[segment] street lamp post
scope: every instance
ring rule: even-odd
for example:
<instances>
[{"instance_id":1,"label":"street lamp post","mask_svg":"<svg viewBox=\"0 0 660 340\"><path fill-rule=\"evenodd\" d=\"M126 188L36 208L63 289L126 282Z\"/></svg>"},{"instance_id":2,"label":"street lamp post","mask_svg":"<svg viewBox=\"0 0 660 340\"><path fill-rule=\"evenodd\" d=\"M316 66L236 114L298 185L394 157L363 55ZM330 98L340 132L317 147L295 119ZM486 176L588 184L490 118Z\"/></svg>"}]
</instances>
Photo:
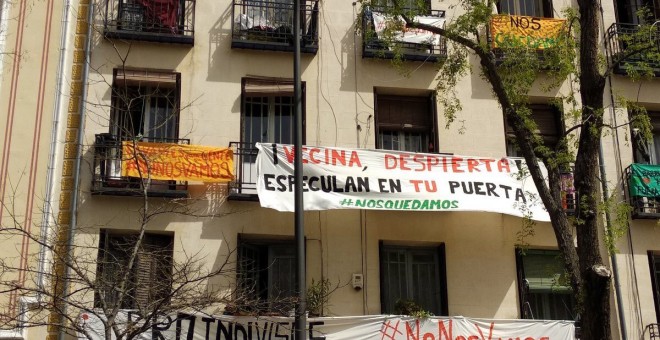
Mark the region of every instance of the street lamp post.
<instances>
[{"instance_id":1,"label":"street lamp post","mask_svg":"<svg viewBox=\"0 0 660 340\"><path fill-rule=\"evenodd\" d=\"M302 104L301 87L300 64L301 21L300 14L301 8L300 4L301 0L294 0L293 8L294 14L293 34L294 54L293 72L294 84L294 115L295 119L294 140L295 157L294 166L295 189L294 192L295 215L294 222L295 229L297 268L296 272L298 287L298 299L295 314L295 340L301 340L305 339L306 318L306 283L304 231L302 181L303 177L302 158Z\"/></svg>"}]
</instances>

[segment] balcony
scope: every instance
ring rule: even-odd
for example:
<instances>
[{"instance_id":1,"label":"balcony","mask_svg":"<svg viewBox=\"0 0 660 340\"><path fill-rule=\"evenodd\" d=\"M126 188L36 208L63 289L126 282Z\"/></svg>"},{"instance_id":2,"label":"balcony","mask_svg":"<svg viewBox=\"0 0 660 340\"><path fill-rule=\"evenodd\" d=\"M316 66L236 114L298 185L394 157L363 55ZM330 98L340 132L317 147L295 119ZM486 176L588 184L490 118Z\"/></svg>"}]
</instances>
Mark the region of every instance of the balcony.
<instances>
[{"instance_id":1,"label":"balcony","mask_svg":"<svg viewBox=\"0 0 660 340\"><path fill-rule=\"evenodd\" d=\"M644 337L647 333L650 340L660 340L660 324L656 323L654 324L648 324L645 328L642 335L642 338L645 339Z\"/></svg>"},{"instance_id":2,"label":"balcony","mask_svg":"<svg viewBox=\"0 0 660 340\"><path fill-rule=\"evenodd\" d=\"M118 136L107 133L95 135L94 156L92 187L91 191L93 195L134 196L142 196L144 193L142 189L142 180L139 178L121 176L122 160L122 141ZM187 182L179 181L151 180L147 192L147 196L152 197L161 197L178 198L187 197L188 191ZM185 139L171 139L161 138L157 139L143 138L142 141L147 142L175 143L182 144L189 144L189 140Z\"/></svg>"},{"instance_id":3,"label":"balcony","mask_svg":"<svg viewBox=\"0 0 660 340\"><path fill-rule=\"evenodd\" d=\"M229 192L229 199L243 201L258 201L257 192L257 183L256 160L258 150L254 143L242 142L230 142L229 147L233 150L236 181L230 183Z\"/></svg>"},{"instance_id":4,"label":"balcony","mask_svg":"<svg viewBox=\"0 0 660 340\"><path fill-rule=\"evenodd\" d=\"M104 37L111 39L119 39L194 45L194 21L195 0L105 0L104 15Z\"/></svg>"},{"instance_id":5,"label":"balcony","mask_svg":"<svg viewBox=\"0 0 660 340\"><path fill-rule=\"evenodd\" d=\"M660 33L656 30L647 32L648 34L640 34L640 26L635 24L629 24L615 23L608 28L606 36L607 50L611 63L613 63L613 71L617 74L627 75L630 70L638 70L650 68L656 77L660 75L660 58L658 54L660 51ZM646 49L640 52L630 56L624 55L631 52L626 48L633 45L638 46L645 44Z\"/></svg>"},{"instance_id":6,"label":"balcony","mask_svg":"<svg viewBox=\"0 0 660 340\"><path fill-rule=\"evenodd\" d=\"M574 215L576 211L577 198L577 194L574 187L574 175L572 171L570 172L564 172L560 174L560 185L561 203L563 208L567 215Z\"/></svg>"},{"instance_id":7,"label":"balcony","mask_svg":"<svg viewBox=\"0 0 660 340\"><path fill-rule=\"evenodd\" d=\"M626 170L626 178L625 185L627 186L626 191L628 202L632 209L632 219L656 219L660 218L660 165L632 164Z\"/></svg>"},{"instance_id":8,"label":"balcony","mask_svg":"<svg viewBox=\"0 0 660 340\"><path fill-rule=\"evenodd\" d=\"M294 6L292 0L266 1L244 0L234 0L232 10L232 48L293 52L293 22ZM318 0L302 0L300 10L302 31L301 36L301 52L305 53L316 54L318 50Z\"/></svg>"},{"instance_id":9,"label":"balcony","mask_svg":"<svg viewBox=\"0 0 660 340\"><path fill-rule=\"evenodd\" d=\"M447 52L446 41L442 37L428 33L429 39L421 43L417 42L403 41L387 42L380 38L376 29L375 18L387 9L372 7L372 8L365 9L362 23L363 41L362 58L378 58L389 59L400 58L407 61L424 61L435 62L447 58ZM445 11L439 10L430 10L428 17L445 18Z\"/></svg>"}]
</instances>

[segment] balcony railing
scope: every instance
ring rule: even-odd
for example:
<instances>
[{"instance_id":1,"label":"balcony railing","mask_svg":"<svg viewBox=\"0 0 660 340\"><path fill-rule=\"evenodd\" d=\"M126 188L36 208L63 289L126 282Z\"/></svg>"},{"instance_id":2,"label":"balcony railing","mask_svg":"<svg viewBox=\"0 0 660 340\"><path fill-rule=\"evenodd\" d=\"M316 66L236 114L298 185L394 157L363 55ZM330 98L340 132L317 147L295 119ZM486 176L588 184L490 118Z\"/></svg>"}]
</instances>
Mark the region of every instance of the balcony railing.
<instances>
[{"instance_id":1,"label":"balcony railing","mask_svg":"<svg viewBox=\"0 0 660 340\"><path fill-rule=\"evenodd\" d=\"M122 141L120 137L109 133L104 133L95 135L93 174L92 187L91 193L97 195L134 196L141 196L145 193L142 188L143 180L139 178L129 177L125 177L121 175L122 162ZM188 192L188 185L185 181L151 180L146 194L151 197L186 197ZM149 138L143 138L141 141L147 142L189 144L189 140L185 139Z\"/></svg>"},{"instance_id":2,"label":"balcony railing","mask_svg":"<svg viewBox=\"0 0 660 340\"><path fill-rule=\"evenodd\" d=\"M400 41L387 42L378 37L374 20L374 13L384 13L387 9L383 8L372 7L364 11L364 15L362 21L363 43L363 49L362 54L363 58L379 58L390 59L399 58L410 61L427 61L434 62L446 58L447 54L446 42L444 38L438 37L434 40L432 39L424 43L416 43ZM444 18L446 12L442 10L430 10L428 16Z\"/></svg>"},{"instance_id":3,"label":"balcony railing","mask_svg":"<svg viewBox=\"0 0 660 340\"><path fill-rule=\"evenodd\" d=\"M193 45L194 41L194 22L195 0L105 0L104 15L104 35L108 38L173 43Z\"/></svg>"},{"instance_id":4,"label":"balcony railing","mask_svg":"<svg viewBox=\"0 0 660 340\"><path fill-rule=\"evenodd\" d=\"M635 24L614 23L608 28L606 38L608 52L611 64L613 62L614 72L618 74L627 74L630 69L638 69L644 64L654 72L655 76L660 76L660 62L658 56L660 49L660 32L656 31L650 31L649 35L643 34L638 34L640 26ZM639 46L650 42L648 48L627 57L625 53L631 53L630 48L632 45Z\"/></svg>"},{"instance_id":5,"label":"balcony railing","mask_svg":"<svg viewBox=\"0 0 660 340\"><path fill-rule=\"evenodd\" d=\"M632 219L656 219L660 218L660 190L655 189L657 184L660 180L660 165L648 165L634 164L626 168L626 172L625 190L628 201L632 209Z\"/></svg>"},{"instance_id":6,"label":"balcony railing","mask_svg":"<svg viewBox=\"0 0 660 340\"><path fill-rule=\"evenodd\" d=\"M233 151L234 157L235 174L236 180L230 184L229 198L235 200L258 200L257 195L257 183L256 160L258 150L254 143L240 142L230 142L230 147Z\"/></svg>"},{"instance_id":7,"label":"balcony railing","mask_svg":"<svg viewBox=\"0 0 660 340\"><path fill-rule=\"evenodd\" d=\"M280 51L293 51L293 27L294 5L292 0L234 0L232 10L232 48ZM317 0L302 0L300 9L301 21L301 52L316 54L318 47L318 21L319 5Z\"/></svg>"},{"instance_id":8,"label":"balcony railing","mask_svg":"<svg viewBox=\"0 0 660 340\"><path fill-rule=\"evenodd\" d=\"M648 334L648 339L650 340L660 340L660 324L655 323L653 324L648 324L645 328L642 337L642 339L647 339L645 336Z\"/></svg>"}]
</instances>

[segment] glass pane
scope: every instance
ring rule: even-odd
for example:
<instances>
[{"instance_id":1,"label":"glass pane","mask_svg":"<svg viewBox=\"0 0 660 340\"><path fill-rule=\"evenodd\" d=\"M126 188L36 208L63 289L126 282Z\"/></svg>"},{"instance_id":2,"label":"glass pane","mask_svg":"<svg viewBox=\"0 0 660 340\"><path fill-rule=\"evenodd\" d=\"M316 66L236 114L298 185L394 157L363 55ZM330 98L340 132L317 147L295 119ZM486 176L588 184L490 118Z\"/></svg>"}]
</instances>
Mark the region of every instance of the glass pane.
<instances>
[{"instance_id":1,"label":"glass pane","mask_svg":"<svg viewBox=\"0 0 660 340\"><path fill-rule=\"evenodd\" d=\"M383 276L385 280L382 285L384 302L382 301L383 313L399 313L395 308L397 301L402 300L412 301L425 310L436 314L440 314L440 296L441 288L439 280L438 263L435 249L393 247L384 250L382 255L383 267Z\"/></svg>"},{"instance_id":2,"label":"glass pane","mask_svg":"<svg viewBox=\"0 0 660 340\"><path fill-rule=\"evenodd\" d=\"M245 99L244 118L244 127L243 141L251 143L262 142L268 142L268 97L249 97Z\"/></svg>"},{"instance_id":3,"label":"glass pane","mask_svg":"<svg viewBox=\"0 0 660 340\"><path fill-rule=\"evenodd\" d=\"M650 154L651 158L651 164L656 164L656 165L660 164L660 134L656 133L654 133L652 139L651 143L650 141L651 146L651 150Z\"/></svg>"},{"instance_id":4,"label":"glass pane","mask_svg":"<svg viewBox=\"0 0 660 340\"><path fill-rule=\"evenodd\" d=\"M287 246L270 246L269 261L270 265L268 269L270 278L269 283L269 299L280 299L290 297L295 295L295 248Z\"/></svg>"},{"instance_id":5,"label":"glass pane","mask_svg":"<svg viewBox=\"0 0 660 340\"><path fill-rule=\"evenodd\" d=\"M531 317L535 319L550 320L573 320L575 319L573 315L574 301L571 294L543 293L530 293L528 298L529 306L532 312Z\"/></svg>"},{"instance_id":6,"label":"glass pane","mask_svg":"<svg viewBox=\"0 0 660 340\"><path fill-rule=\"evenodd\" d=\"M383 276L386 281L380 289L384 289L384 295L385 301L382 302L384 308L383 313L395 313L394 307L397 301L401 299L407 299L406 267L405 254L404 252L396 250L385 250L383 253L383 269L384 271Z\"/></svg>"},{"instance_id":7,"label":"glass pane","mask_svg":"<svg viewBox=\"0 0 660 340\"><path fill-rule=\"evenodd\" d=\"M293 108L293 97L275 97L275 106L274 133L275 133L273 142L285 144L293 144L294 117Z\"/></svg>"}]
</instances>

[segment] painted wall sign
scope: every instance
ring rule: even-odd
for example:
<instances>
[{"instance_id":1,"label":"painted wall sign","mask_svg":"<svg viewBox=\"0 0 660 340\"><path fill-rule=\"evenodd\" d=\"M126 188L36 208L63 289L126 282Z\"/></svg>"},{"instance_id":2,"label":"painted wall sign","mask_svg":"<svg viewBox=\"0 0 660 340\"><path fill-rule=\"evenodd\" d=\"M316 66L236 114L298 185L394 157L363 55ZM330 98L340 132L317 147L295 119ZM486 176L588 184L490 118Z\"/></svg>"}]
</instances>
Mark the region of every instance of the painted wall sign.
<instances>
[{"instance_id":1,"label":"painted wall sign","mask_svg":"<svg viewBox=\"0 0 660 340\"><path fill-rule=\"evenodd\" d=\"M524 160L509 158L496 159L492 158L403 152L382 150L348 149L321 147L303 147L303 186L305 210L354 209L434 211L477 211L501 213L520 217L527 216L539 221L549 221L549 217L543 205L538 199L538 193L531 179L520 174L526 173ZM294 150L291 145L271 144L258 144L257 169L257 191L262 206L282 211L294 211L294 176L293 172Z\"/></svg>"},{"instance_id":2,"label":"painted wall sign","mask_svg":"<svg viewBox=\"0 0 660 340\"><path fill-rule=\"evenodd\" d=\"M523 320L493 320L458 317L434 317L423 319L396 316L377 315L373 316L360 316L317 318L309 318L307 324L307 340L352 340L356 339L373 340L456 340L503 339L538 340L568 340L575 339L575 329L573 321ZM185 340L294 340L293 318L275 317L241 317L178 313L176 316L164 316L158 319L149 330L136 339ZM102 320L92 313L82 313L79 321L92 340L104 339ZM143 323L134 312L119 313L120 322L134 321L139 325ZM78 333L78 339L87 339L84 334Z\"/></svg>"},{"instance_id":3,"label":"painted wall sign","mask_svg":"<svg viewBox=\"0 0 660 340\"><path fill-rule=\"evenodd\" d=\"M566 21L562 19L544 18L513 15L498 15L491 18L490 28L492 43L492 48L522 46L537 49L542 49L550 47L557 43L557 39L560 35Z\"/></svg>"},{"instance_id":4,"label":"painted wall sign","mask_svg":"<svg viewBox=\"0 0 660 340\"><path fill-rule=\"evenodd\" d=\"M233 152L228 148L223 148L167 143L156 143L123 141L122 146L122 176L129 177L147 178L147 176L155 180L170 180L216 182L228 182L234 179Z\"/></svg>"},{"instance_id":5,"label":"painted wall sign","mask_svg":"<svg viewBox=\"0 0 660 340\"><path fill-rule=\"evenodd\" d=\"M434 34L426 30L418 29L411 29L405 28L403 32L398 32L393 38L397 41L409 43L422 44L439 45L440 35ZM388 17L382 13L376 12L372 12L372 15L376 34L379 38L383 38L384 31L387 25ZM413 20L420 23L438 27L444 27L445 18L430 16L415 16ZM399 18L400 21L403 22L403 18Z\"/></svg>"}]
</instances>

